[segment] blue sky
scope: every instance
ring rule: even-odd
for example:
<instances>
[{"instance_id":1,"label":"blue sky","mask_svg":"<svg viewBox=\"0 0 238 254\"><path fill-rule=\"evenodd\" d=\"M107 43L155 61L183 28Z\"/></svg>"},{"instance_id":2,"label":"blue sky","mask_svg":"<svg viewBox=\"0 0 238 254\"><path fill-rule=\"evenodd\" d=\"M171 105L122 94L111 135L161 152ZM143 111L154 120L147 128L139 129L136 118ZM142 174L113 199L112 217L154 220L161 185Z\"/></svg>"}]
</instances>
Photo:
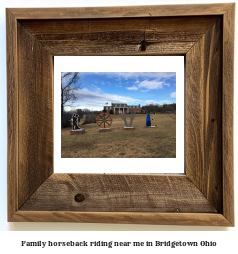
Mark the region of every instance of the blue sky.
<instances>
[{"instance_id":1,"label":"blue sky","mask_svg":"<svg viewBox=\"0 0 238 254\"><path fill-rule=\"evenodd\" d=\"M141 106L153 103L154 104L176 103L176 72L96 72L82 72L80 75L80 89L75 93L77 99L73 105L74 109L80 108L82 109L87 108L91 110L102 110L106 103L111 106L111 102L116 103L126 103L129 105L136 105L140 104Z\"/></svg>"}]
</instances>

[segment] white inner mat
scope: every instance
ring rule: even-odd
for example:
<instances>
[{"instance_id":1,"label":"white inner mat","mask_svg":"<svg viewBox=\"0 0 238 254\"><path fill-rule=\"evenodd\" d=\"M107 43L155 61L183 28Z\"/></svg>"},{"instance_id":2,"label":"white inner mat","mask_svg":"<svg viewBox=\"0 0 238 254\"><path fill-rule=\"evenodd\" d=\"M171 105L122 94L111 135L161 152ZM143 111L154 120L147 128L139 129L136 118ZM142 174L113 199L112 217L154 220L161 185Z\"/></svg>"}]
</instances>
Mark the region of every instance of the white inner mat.
<instances>
[{"instance_id":1,"label":"white inner mat","mask_svg":"<svg viewBox=\"0 0 238 254\"><path fill-rule=\"evenodd\" d=\"M151 173L178 174L184 174L184 82L184 56L95 56L74 56L70 57L60 56L56 56L54 59L54 141L54 172L57 173L143 173L147 174ZM176 158L61 158L61 76L61 72L76 72L81 72L176 72ZM98 167L98 165L111 165L108 167Z\"/></svg>"}]
</instances>

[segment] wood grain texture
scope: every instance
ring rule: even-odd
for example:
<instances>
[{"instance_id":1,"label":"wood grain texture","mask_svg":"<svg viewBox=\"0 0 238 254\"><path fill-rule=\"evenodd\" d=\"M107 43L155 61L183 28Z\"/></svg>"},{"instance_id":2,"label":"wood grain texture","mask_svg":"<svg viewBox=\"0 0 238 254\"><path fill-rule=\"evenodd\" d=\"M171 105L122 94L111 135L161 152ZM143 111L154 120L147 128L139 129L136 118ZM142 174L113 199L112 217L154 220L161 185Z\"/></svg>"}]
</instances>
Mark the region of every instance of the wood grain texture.
<instances>
[{"instance_id":1,"label":"wood grain texture","mask_svg":"<svg viewBox=\"0 0 238 254\"><path fill-rule=\"evenodd\" d=\"M22 19L21 24L53 55L118 55L170 55L180 55L185 54L204 33L215 23L218 18L217 16L210 16L206 17L197 17L193 18L189 17L171 18L133 18L118 19L84 20L35 20L31 21ZM145 52L140 51L141 43L144 39L148 44Z\"/></svg>"},{"instance_id":2,"label":"wood grain texture","mask_svg":"<svg viewBox=\"0 0 238 254\"><path fill-rule=\"evenodd\" d=\"M186 143L185 147L186 153L186 174L204 194L214 207L220 212L222 211L222 107L221 103L222 93L222 22L220 18L194 46L186 55L186 115L185 119L186 133Z\"/></svg>"},{"instance_id":3,"label":"wood grain texture","mask_svg":"<svg viewBox=\"0 0 238 254\"><path fill-rule=\"evenodd\" d=\"M11 8L9 9L16 18L20 20L21 19L75 19L79 18L84 19L111 18L124 17L122 18L131 17L145 17L158 16L162 17L165 16L169 17L176 16L187 16L210 15L221 15L225 13L229 9L232 4L228 3L222 4L202 4L180 5L164 5L138 6L116 7L101 7L93 8L95 7L73 8Z\"/></svg>"},{"instance_id":4,"label":"wood grain texture","mask_svg":"<svg viewBox=\"0 0 238 254\"><path fill-rule=\"evenodd\" d=\"M38 36L37 40L46 39L54 39L55 36L60 36L58 39L65 38L79 34L102 32L131 31L138 31L151 30L156 33L167 34L165 33L172 34L172 33L190 36L200 35L204 33L215 23L219 16L215 15L214 16L182 17L166 17L134 18L126 18L96 19L85 19L49 20L39 19L41 20L22 20L18 21L34 36Z\"/></svg>"},{"instance_id":5,"label":"wood grain texture","mask_svg":"<svg viewBox=\"0 0 238 254\"><path fill-rule=\"evenodd\" d=\"M19 117L19 127L18 132L19 148L18 161L19 165L18 170L18 187L19 191L18 196L18 202L19 208L32 194L53 172L53 59L46 49L42 48L41 44L25 30L25 28L18 23L18 71L18 90L19 90L17 102L19 107L18 109Z\"/></svg>"},{"instance_id":6,"label":"wood grain texture","mask_svg":"<svg viewBox=\"0 0 238 254\"><path fill-rule=\"evenodd\" d=\"M219 214L205 213L171 213L139 212L85 212L63 211L19 211L13 216L12 221L19 222L67 222L90 223L112 223L135 224L141 224L164 225L188 225L195 226L193 225L202 226L227 226L225 227L233 226L226 219L223 215Z\"/></svg>"},{"instance_id":7,"label":"wood grain texture","mask_svg":"<svg viewBox=\"0 0 238 254\"><path fill-rule=\"evenodd\" d=\"M223 117L222 122L222 127L223 133L222 137L223 155L222 159L223 159L223 213L226 218L234 225L234 172L233 151L234 153L233 144L233 125L234 101L233 97L234 93L234 34L235 12L235 4L233 4L231 8L227 11L223 17L223 75L222 114Z\"/></svg>"},{"instance_id":8,"label":"wood grain texture","mask_svg":"<svg viewBox=\"0 0 238 254\"><path fill-rule=\"evenodd\" d=\"M42 44L52 55L59 56L106 56L121 56L125 55L136 56L141 56L145 55L149 56L164 55L184 55L193 46L194 42L184 42L178 43L174 42L170 43L162 42L164 43L157 43L146 48L146 52L140 50L141 43L136 42L130 43L130 42L122 44L117 42L113 43L107 43L103 44L99 43L93 44L94 43L89 44L87 43L83 44L75 41L50 41L48 42L43 42Z\"/></svg>"},{"instance_id":9,"label":"wood grain texture","mask_svg":"<svg viewBox=\"0 0 238 254\"><path fill-rule=\"evenodd\" d=\"M21 208L22 211L26 210L31 211L66 211L113 212L125 211L150 212L178 212L187 213L196 212L215 213L217 212L205 197L189 179L188 177L184 176L142 175L115 175L93 174L54 174L49 178L40 187ZM84 194L85 200L79 203L74 200L75 194Z\"/></svg>"},{"instance_id":10,"label":"wood grain texture","mask_svg":"<svg viewBox=\"0 0 238 254\"><path fill-rule=\"evenodd\" d=\"M8 114L7 121L8 128L7 132L8 136L8 149L7 153L8 175L8 221L12 216L18 209L18 160L18 106L17 102L18 94L18 88L17 71L18 67L17 48L17 21L11 13L7 9L6 14L6 18L7 46L7 110Z\"/></svg>"}]
</instances>

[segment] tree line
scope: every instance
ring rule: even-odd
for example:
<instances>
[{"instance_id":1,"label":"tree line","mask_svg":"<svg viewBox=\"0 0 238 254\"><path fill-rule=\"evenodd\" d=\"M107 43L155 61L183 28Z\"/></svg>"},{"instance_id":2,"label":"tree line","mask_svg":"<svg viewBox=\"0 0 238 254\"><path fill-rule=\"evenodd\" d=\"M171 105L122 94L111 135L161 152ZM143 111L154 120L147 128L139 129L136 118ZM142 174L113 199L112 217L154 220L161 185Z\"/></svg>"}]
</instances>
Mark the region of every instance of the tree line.
<instances>
[{"instance_id":1,"label":"tree line","mask_svg":"<svg viewBox=\"0 0 238 254\"><path fill-rule=\"evenodd\" d=\"M161 105L157 104L151 104L143 106L142 107L141 109L142 113L176 113L176 103L171 103L173 104L165 104Z\"/></svg>"}]
</instances>

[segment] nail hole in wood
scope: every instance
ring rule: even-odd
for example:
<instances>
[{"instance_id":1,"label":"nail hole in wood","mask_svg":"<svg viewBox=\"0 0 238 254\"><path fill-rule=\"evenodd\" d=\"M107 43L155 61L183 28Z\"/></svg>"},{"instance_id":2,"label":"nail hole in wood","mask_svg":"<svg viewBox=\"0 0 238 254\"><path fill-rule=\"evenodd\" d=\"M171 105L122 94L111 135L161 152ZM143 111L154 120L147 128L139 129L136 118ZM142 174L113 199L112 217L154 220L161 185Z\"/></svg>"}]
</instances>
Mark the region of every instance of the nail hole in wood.
<instances>
[{"instance_id":1,"label":"nail hole in wood","mask_svg":"<svg viewBox=\"0 0 238 254\"><path fill-rule=\"evenodd\" d=\"M83 194L79 194L75 195L75 196L74 198L76 202L82 202L85 198Z\"/></svg>"},{"instance_id":2,"label":"nail hole in wood","mask_svg":"<svg viewBox=\"0 0 238 254\"><path fill-rule=\"evenodd\" d=\"M141 43L140 50L142 51L146 51L147 44L145 40L142 40Z\"/></svg>"},{"instance_id":3,"label":"nail hole in wood","mask_svg":"<svg viewBox=\"0 0 238 254\"><path fill-rule=\"evenodd\" d=\"M215 122L215 119L211 119L212 122Z\"/></svg>"}]
</instances>

